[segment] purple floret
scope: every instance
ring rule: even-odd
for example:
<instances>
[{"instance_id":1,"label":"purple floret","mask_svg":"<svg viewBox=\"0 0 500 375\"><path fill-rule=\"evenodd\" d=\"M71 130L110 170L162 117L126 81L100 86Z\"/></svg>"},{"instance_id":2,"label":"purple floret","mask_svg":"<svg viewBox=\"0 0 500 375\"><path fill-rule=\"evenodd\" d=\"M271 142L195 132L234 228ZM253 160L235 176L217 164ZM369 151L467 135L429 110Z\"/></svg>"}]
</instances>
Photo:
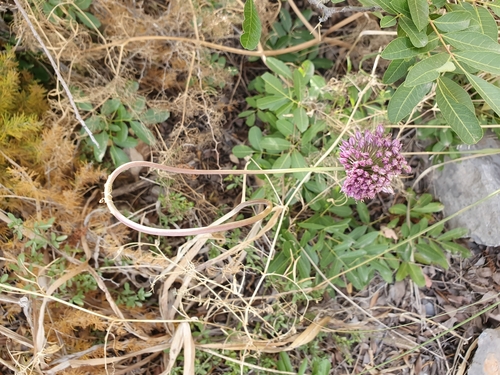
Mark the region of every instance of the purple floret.
<instances>
[{"instance_id":1,"label":"purple floret","mask_svg":"<svg viewBox=\"0 0 500 375\"><path fill-rule=\"evenodd\" d=\"M393 193L391 186L391 182L392 178L403 173L409 173L411 169L401 152L402 145L399 140L391 140L390 136L384 136L384 130L383 126L379 125L374 133L367 130L364 134L359 131L347 141L344 141L340 147L339 161L344 166L347 176L342 188L342 191L348 196L357 200L372 199L379 192Z\"/></svg>"}]
</instances>

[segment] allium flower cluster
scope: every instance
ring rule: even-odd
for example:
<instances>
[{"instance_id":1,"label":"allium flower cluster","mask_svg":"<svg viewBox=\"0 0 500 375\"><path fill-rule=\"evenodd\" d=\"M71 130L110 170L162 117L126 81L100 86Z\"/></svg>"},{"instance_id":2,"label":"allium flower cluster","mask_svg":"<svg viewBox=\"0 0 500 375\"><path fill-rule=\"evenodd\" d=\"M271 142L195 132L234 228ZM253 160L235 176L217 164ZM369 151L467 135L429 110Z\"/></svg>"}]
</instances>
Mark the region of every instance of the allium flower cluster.
<instances>
[{"instance_id":1,"label":"allium flower cluster","mask_svg":"<svg viewBox=\"0 0 500 375\"><path fill-rule=\"evenodd\" d=\"M352 197L357 200L372 199L379 192L393 193L391 186L391 182L392 178L404 172L408 173L412 170L401 153L401 144L399 140L391 140L390 136L383 136L384 129L380 124L374 133L367 130L364 134L358 132L352 137L348 141L344 141L340 147L340 152L339 161L345 168L347 176L342 188L342 190L347 196Z\"/></svg>"}]
</instances>

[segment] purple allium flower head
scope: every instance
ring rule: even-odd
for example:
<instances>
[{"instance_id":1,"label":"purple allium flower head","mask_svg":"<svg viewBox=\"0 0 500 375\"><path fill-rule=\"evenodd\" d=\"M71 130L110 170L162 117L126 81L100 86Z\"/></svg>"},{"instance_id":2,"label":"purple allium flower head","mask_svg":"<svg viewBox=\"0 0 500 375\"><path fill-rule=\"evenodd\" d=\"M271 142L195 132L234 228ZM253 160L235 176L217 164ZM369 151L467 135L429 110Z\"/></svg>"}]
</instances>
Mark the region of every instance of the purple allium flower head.
<instances>
[{"instance_id":1,"label":"purple allium flower head","mask_svg":"<svg viewBox=\"0 0 500 375\"><path fill-rule=\"evenodd\" d=\"M390 136L384 136L384 130L383 126L379 125L374 133L367 130L364 134L359 131L347 141L344 141L340 147L339 161L344 167L347 175L342 190L347 196L352 197L357 200L372 199L379 192L393 193L391 186L391 182L392 178L404 172L409 173L411 169L401 153L401 144L399 140L391 140Z\"/></svg>"}]
</instances>

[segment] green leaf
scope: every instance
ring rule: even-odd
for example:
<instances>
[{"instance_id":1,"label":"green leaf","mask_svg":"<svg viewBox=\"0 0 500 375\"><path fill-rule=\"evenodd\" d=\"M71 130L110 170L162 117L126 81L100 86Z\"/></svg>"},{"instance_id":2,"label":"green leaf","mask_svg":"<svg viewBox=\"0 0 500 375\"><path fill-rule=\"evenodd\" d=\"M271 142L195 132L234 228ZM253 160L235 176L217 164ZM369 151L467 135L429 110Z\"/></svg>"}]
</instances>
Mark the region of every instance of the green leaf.
<instances>
[{"instance_id":1,"label":"green leaf","mask_svg":"<svg viewBox=\"0 0 500 375\"><path fill-rule=\"evenodd\" d=\"M391 0L391 4L394 9L396 10L399 15L403 15L407 17L407 18L411 18L410 10L408 5L408 1L406 0Z\"/></svg>"},{"instance_id":2,"label":"green leaf","mask_svg":"<svg viewBox=\"0 0 500 375\"><path fill-rule=\"evenodd\" d=\"M145 109L146 103L146 98L141 96L140 96L136 98L130 106L133 111L138 113L143 111Z\"/></svg>"},{"instance_id":3,"label":"green leaf","mask_svg":"<svg viewBox=\"0 0 500 375\"><path fill-rule=\"evenodd\" d=\"M115 124L119 126L119 130L116 133L116 139L120 142L124 142L126 139L128 135L128 129L127 125L123 122L119 122Z\"/></svg>"},{"instance_id":4,"label":"green leaf","mask_svg":"<svg viewBox=\"0 0 500 375\"><path fill-rule=\"evenodd\" d=\"M487 52L477 51L473 52L465 51L460 51L455 53L456 58L460 61L464 62L471 66L489 73L500 75L500 52Z\"/></svg>"},{"instance_id":5,"label":"green leaf","mask_svg":"<svg viewBox=\"0 0 500 375\"><path fill-rule=\"evenodd\" d=\"M477 31L487 36L496 41L498 37L498 28L496 22L494 18L491 14L486 8L479 6L473 6L470 4L464 2L461 3L462 7L470 13L472 17L469 29L471 31Z\"/></svg>"},{"instance_id":6,"label":"green leaf","mask_svg":"<svg viewBox=\"0 0 500 375\"><path fill-rule=\"evenodd\" d=\"M273 164L272 169L289 169L291 165L291 161L290 154L288 153L284 153L284 154L277 158L275 162ZM283 176L283 173L276 173L275 176L279 177Z\"/></svg>"},{"instance_id":7,"label":"green leaf","mask_svg":"<svg viewBox=\"0 0 500 375\"><path fill-rule=\"evenodd\" d=\"M369 211L367 205L363 202L357 202L356 207L359 217L362 223L367 224L371 223L370 222L370 218Z\"/></svg>"},{"instance_id":8,"label":"green leaf","mask_svg":"<svg viewBox=\"0 0 500 375\"><path fill-rule=\"evenodd\" d=\"M262 31L262 26L253 0L246 0L244 8L244 20L242 25L243 33L240 38L240 42L242 46L246 49L250 50L254 50L257 46L260 40L261 35Z\"/></svg>"},{"instance_id":9,"label":"green leaf","mask_svg":"<svg viewBox=\"0 0 500 375\"><path fill-rule=\"evenodd\" d=\"M81 12L79 12L75 14L80 21L80 22L90 29L96 29L100 27L101 26L101 22L92 14L88 12L79 13Z\"/></svg>"},{"instance_id":10,"label":"green leaf","mask_svg":"<svg viewBox=\"0 0 500 375\"><path fill-rule=\"evenodd\" d=\"M428 36L429 41L426 46L422 48L415 48L408 37L401 37L397 38L389 43L384 50L381 55L382 58L389 60L405 59L413 57L432 50L438 45L438 38L434 33Z\"/></svg>"},{"instance_id":11,"label":"green leaf","mask_svg":"<svg viewBox=\"0 0 500 375\"><path fill-rule=\"evenodd\" d=\"M397 123L410 114L428 92L431 86L430 84L421 84L413 87L409 87L402 85L398 88L391 99L387 108L389 120L393 123Z\"/></svg>"},{"instance_id":12,"label":"green leaf","mask_svg":"<svg viewBox=\"0 0 500 375\"><path fill-rule=\"evenodd\" d=\"M293 112L293 119L294 123L297 127L300 132L303 133L308 129L309 125L309 118L307 115L306 110L302 107L297 107Z\"/></svg>"},{"instance_id":13,"label":"green leaf","mask_svg":"<svg viewBox=\"0 0 500 375\"><path fill-rule=\"evenodd\" d=\"M94 157L97 162L102 162L104 156L106 152L108 145L109 136L107 132L102 132L98 134L94 134L94 137L97 142L98 146L94 145L93 144Z\"/></svg>"},{"instance_id":14,"label":"green leaf","mask_svg":"<svg viewBox=\"0 0 500 375\"><path fill-rule=\"evenodd\" d=\"M153 133L142 123L137 121L132 121L131 120L130 125L136 136L145 143L149 145L153 144L155 140Z\"/></svg>"},{"instance_id":15,"label":"green leaf","mask_svg":"<svg viewBox=\"0 0 500 375\"><path fill-rule=\"evenodd\" d=\"M461 50L471 52L495 52L500 53L500 45L487 36L478 32L466 31L460 31L462 32L448 33L442 35L445 41L450 44L455 48Z\"/></svg>"},{"instance_id":16,"label":"green leaf","mask_svg":"<svg viewBox=\"0 0 500 375\"><path fill-rule=\"evenodd\" d=\"M144 124L149 125L157 124L165 121L169 118L170 114L170 112L166 110L157 109L153 108L150 108L140 116L140 119Z\"/></svg>"},{"instance_id":17,"label":"green leaf","mask_svg":"<svg viewBox=\"0 0 500 375\"><path fill-rule=\"evenodd\" d=\"M477 143L483 137L483 132L475 115L473 105L471 100L465 91L457 84L449 79L444 77L439 77L436 91L436 102L446 120L464 143L471 144Z\"/></svg>"},{"instance_id":18,"label":"green leaf","mask_svg":"<svg viewBox=\"0 0 500 375\"><path fill-rule=\"evenodd\" d=\"M403 262L399 267L396 273L395 279L396 281L400 281L406 278L407 275L408 277L409 271L409 263L407 262Z\"/></svg>"},{"instance_id":19,"label":"green leaf","mask_svg":"<svg viewBox=\"0 0 500 375\"><path fill-rule=\"evenodd\" d=\"M126 153L120 148L113 145L110 148L110 154L113 162L116 167L117 167L130 161L130 159Z\"/></svg>"},{"instance_id":20,"label":"green leaf","mask_svg":"<svg viewBox=\"0 0 500 375\"><path fill-rule=\"evenodd\" d=\"M426 46L428 42L428 37L425 31L420 31L412 21L412 20L404 16L400 18L399 24L403 30L408 36L411 42L414 47L421 48Z\"/></svg>"},{"instance_id":21,"label":"green leaf","mask_svg":"<svg viewBox=\"0 0 500 375\"><path fill-rule=\"evenodd\" d=\"M282 61L272 57L267 57L266 61L266 65L268 66L271 71L286 78L291 80L292 78L292 73L290 68Z\"/></svg>"},{"instance_id":22,"label":"green leaf","mask_svg":"<svg viewBox=\"0 0 500 375\"><path fill-rule=\"evenodd\" d=\"M412 263L408 263L408 273L412 280L420 287L426 286L425 285L425 279L421 267L417 265Z\"/></svg>"},{"instance_id":23,"label":"green leaf","mask_svg":"<svg viewBox=\"0 0 500 375\"><path fill-rule=\"evenodd\" d=\"M406 60L401 59L399 60L392 60L388 66L384 74L383 79L383 84L389 84L393 83L402 78L407 74L408 70L414 63L414 59Z\"/></svg>"},{"instance_id":24,"label":"green leaf","mask_svg":"<svg viewBox=\"0 0 500 375\"><path fill-rule=\"evenodd\" d=\"M300 103L304 98L306 93L305 89L306 85L305 78L298 69L293 72L293 81L294 85L293 89L294 89L295 96Z\"/></svg>"},{"instance_id":25,"label":"green leaf","mask_svg":"<svg viewBox=\"0 0 500 375\"><path fill-rule=\"evenodd\" d=\"M415 25L419 31L423 30L427 26L429 22L429 8L427 0L408 0L408 4L412 20Z\"/></svg>"},{"instance_id":26,"label":"green leaf","mask_svg":"<svg viewBox=\"0 0 500 375\"><path fill-rule=\"evenodd\" d=\"M261 143L260 143L262 148L269 151L281 152L282 151L289 150L291 147L291 143L288 141L282 138L275 137L269 136L267 136L262 138Z\"/></svg>"},{"instance_id":27,"label":"green leaf","mask_svg":"<svg viewBox=\"0 0 500 375\"><path fill-rule=\"evenodd\" d=\"M440 31L445 32L454 32L466 29L469 25L471 20L471 16L469 12L465 11L453 11L442 16L433 21L435 25Z\"/></svg>"},{"instance_id":28,"label":"green leaf","mask_svg":"<svg viewBox=\"0 0 500 375\"><path fill-rule=\"evenodd\" d=\"M395 14L397 13L395 9L393 7L390 0L373 0L373 2L379 6L385 11L390 14Z\"/></svg>"},{"instance_id":29,"label":"green leaf","mask_svg":"<svg viewBox=\"0 0 500 375\"><path fill-rule=\"evenodd\" d=\"M93 132L99 132L105 129L106 125L106 124L102 119L101 117L94 115L93 115L85 121L85 123L89 129Z\"/></svg>"},{"instance_id":30,"label":"green leaf","mask_svg":"<svg viewBox=\"0 0 500 375\"><path fill-rule=\"evenodd\" d=\"M304 168L308 167L308 164L306 160L300 152L296 150L293 150L291 154L291 167L294 168ZM307 173L308 172L294 172L293 174L294 178L298 180L302 180L306 177Z\"/></svg>"},{"instance_id":31,"label":"green leaf","mask_svg":"<svg viewBox=\"0 0 500 375\"><path fill-rule=\"evenodd\" d=\"M465 72L468 79L477 92L486 102L497 115L500 116L500 88L488 82L481 78Z\"/></svg>"},{"instance_id":32,"label":"green leaf","mask_svg":"<svg viewBox=\"0 0 500 375\"><path fill-rule=\"evenodd\" d=\"M233 146L232 153L238 158L244 158L253 154L255 151L254 149L248 146L244 145L238 145L234 147Z\"/></svg>"},{"instance_id":33,"label":"green leaf","mask_svg":"<svg viewBox=\"0 0 500 375\"><path fill-rule=\"evenodd\" d=\"M89 112L93 110L93 106L91 103L85 102L77 102L75 103L78 109L82 111L87 111Z\"/></svg>"},{"instance_id":34,"label":"green leaf","mask_svg":"<svg viewBox=\"0 0 500 375\"><path fill-rule=\"evenodd\" d=\"M465 237L468 233L468 229L466 228L455 228L453 229L448 231L437 238L438 241L448 241L458 239Z\"/></svg>"},{"instance_id":35,"label":"green leaf","mask_svg":"<svg viewBox=\"0 0 500 375\"><path fill-rule=\"evenodd\" d=\"M449 267L448 263L444 254L438 247L438 249L434 248L427 244L421 243L416 245L418 252L414 254L415 260L427 264L436 264L444 268L444 269L448 269ZM423 256L423 259L419 259L418 255Z\"/></svg>"},{"instance_id":36,"label":"green leaf","mask_svg":"<svg viewBox=\"0 0 500 375\"><path fill-rule=\"evenodd\" d=\"M262 79L264 80L265 84L265 89L266 93L267 93L284 97L288 95L285 91L283 87L283 84L281 80L275 76L267 72L262 75Z\"/></svg>"},{"instance_id":37,"label":"green leaf","mask_svg":"<svg viewBox=\"0 0 500 375\"><path fill-rule=\"evenodd\" d=\"M359 238L353 246L353 247L358 248L362 248L371 244L377 239L380 234L378 231L373 232L367 233Z\"/></svg>"},{"instance_id":38,"label":"green leaf","mask_svg":"<svg viewBox=\"0 0 500 375\"><path fill-rule=\"evenodd\" d=\"M380 21L380 27L383 28L387 28L396 25L397 21L397 17L395 16L384 16Z\"/></svg>"},{"instance_id":39,"label":"green leaf","mask_svg":"<svg viewBox=\"0 0 500 375\"><path fill-rule=\"evenodd\" d=\"M81 10L87 10L90 6L92 2L92 0L75 0L73 4Z\"/></svg>"},{"instance_id":40,"label":"green leaf","mask_svg":"<svg viewBox=\"0 0 500 375\"><path fill-rule=\"evenodd\" d=\"M122 141L117 140L119 139L113 138L113 143L118 146L122 148L133 148L137 146L138 144L138 140L129 136L123 141Z\"/></svg>"},{"instance_id":41,"label":"green leaf","mask_svg":"<svg viewBox=\"0 0 500 375\"><path fill-rule=\"evenodd\" d=\"M277 120L276 125L277 130L284 136L286 137L290 136L295 133L294 132L294 126L290 121L283 119L279 119L281 120Z\"/></svg>"},{"instance_id":42,"label":"green leaf","mask_svg":"<svg viewBox=\"0 0 500 375\"><path fill-rule=\"evenodd\" d=\"M484 3L495 13L496 16L500 17L500 0L495 0L493 1Z\"/></svg>"},{"instance_id":43,"label":"green leaf","mask_svg":"<svg viewBox=\"0 0 500 375\"><path fill-rule=\"evenodd\" d=\"M444 205L438 202L433 202L421 207L415 207L411 209L412 212L425 213L430 213L439 212L443 210L444 209Z\"/></svg>"},{"instance_id":44,"label":"green leaf","mask_svg":"<svg viewBox=\"0 0 500 375\"><path fill-rule=\"evenodd\" d=\"M263 136L262 133L261 129L255 126L250 128L248 135L248 139L251 146L256 150L262 151L261 141Z\"/></svg>"},{"instance_id":45,"label":"green leaf","mask_svg":"<svg viewBox=\"0 0 500 375\"><path fill-rule=\"evenodd\" d=\"M272 111L274 111L278 109L283 105L289 102L291 100L290 99L281 95L269 95L271 96L266 96L262 98L257 99L256 103L257 107L258 108L262 110L264 109L268 109Z\"/></svg>"},{"instance_id":46,"label":"green leaf","mask_svg":"<svg viewBox=\"0 0 500 375\"><path fill-rule=\"evenodd\" d=\"M100 111L102 115L106 116L110 116L116 112L118 108L121 104L121 101L118 99L108 99L102 106Z\"/></svg>"},{"instance_id":47,"label":"green leaf","mask_svg":"<svg viewBox=\"0 0 500 375\"><path fill-rule=\"evenodd\" d=\"M446 53L439 53L423 60L414 65L408 73L407 77L404 83L405 86L414 86L434 81L438 78L440 74L438 70L444 66L450 59L450 55Z\"/></svg>"},{"instance_id":48,"label":"green leaf","mask_svg":"<svg viewBox=\"0 0 500 375\"><path fill-rule=\"evenodd\" d=\"M454 253L459 253L463 258L467 258L471 256L472 255L470 251L470 250L463 246L452 242L440 242L440 244L444 249Z\"/></svg>"}]
</instances>

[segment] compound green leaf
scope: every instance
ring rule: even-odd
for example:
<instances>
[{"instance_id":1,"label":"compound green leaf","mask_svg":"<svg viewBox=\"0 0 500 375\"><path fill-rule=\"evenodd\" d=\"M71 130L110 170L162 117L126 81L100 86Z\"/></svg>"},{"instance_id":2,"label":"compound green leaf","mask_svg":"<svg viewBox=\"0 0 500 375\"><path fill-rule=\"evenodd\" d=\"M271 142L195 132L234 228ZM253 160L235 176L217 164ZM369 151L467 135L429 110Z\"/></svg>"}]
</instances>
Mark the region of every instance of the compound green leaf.
<instances>
[{"instance_id":1,"label":"compound green leaf","mask_svg":"<svg viewBox=\"0 0 500 375\"><path fill-rule=\"evenodd\" d=\"M428 42L428 37L425 31L420 31L411 19L404 16L400 18L399 24L403 30L408 36L413 46L417 48L422 48L426 46Z\"/></svg>"},{"instance_id":2,"label":"compound green leaf","mask_svg":"<svg viewBox=\"0 0 500 375\"><path fill-rule=\"evenodd\" d=\"M443 35L444 40L455 48L459 50L470 52L495 52L500 53L500 44L493 40L487 36L478 32L466 31L459 32L449 33Z\"/></svg>"},{"instance_id":3,"label":"compound green leaf","mask_svg":"<svg viewBox=\"0 0 500 375\"><path fill-rule=\"evenodd\" d=\"M427 0L408 0L408 4L413 22L419 31L421 31L428 25L429 21L429 8Z\"/></svg>"},{"instance_id":4,"label":"compound green leaf","mask_svg":"<svg viewBox=\"0 0 500 375\"><path fill-rule=\"evenodd\" d=\"M440 266L445 269L448 269L449 267L448 263L443 251L440 249L427 244L421 243L416 245L418 252L423 255L426 260L430 263L436 264ZM417 259L416 255L419 253L415 253L415 259Z\"/></svg>"},{"instance_id":5,"label":"compound green leaf","mask_svg":"<svg viewBox=\"0 0 500 375\"><path fill-rule=\"evenodd\" d=\"M481 70L487 72L494 74L500 74L500 52L483 52L481 51L477 52L461 51L455 53L456 58L460 61L462 61L471 66Z\"/></svg>"},{"instance_id":6,"label":"compound green leaf","mask_svg":"<svg viewBox=\"0 0 500 375\"><path fill-rule=\"evenodd\" d=\"M260 40L261 35L262 31L262 26L253 0L246 0L244 8L244 19L242 27L243 29L243 33L240 38L240 43L245 49L252 50L256 48Z\"/></svg>"},{"instance_id":7,"label":"compound green leaf","mask_svg":"<svg viewBox=\"0 0 500 375\"><path fill-rule=\"evenodd\" d=\"M471 100L463 88L449 79L444 77L439 77L436 91L436 102L444 117L451 127L465 144L475 144L482 138L483 132L478 120L474 112L474 108Z\"/></svg>"},{"instance_id":8,"label":"compound green leaf","mask_svg":"<svg viewBox=\"0 0 500 375\"><path fill-rule=\"evenodd\" d=\"M466 29L469 25L471 20L471 14L466 11L453 11L442 16L433 21L435 25L440 31L445 32L454 32Z\"/></svg>"},{"instance_id":9,"label":"compound green leaf","mask_svg":"<svg viewBox=\"0 0 500 375\"><path fill-rule=\"evenodd\" d=\"M393 83L402 78L407 74L408 70L414 63L414 59L406 60L400 59L402 60L392 60L388 66L384 74L383 79L383 83L388 84Z\"/></svg>"},{"instance_id":10,"label":"compound green leaf","mask_svg":"<svg viewBox=\"0 0 500 375\"><path fill-rule=\"evenodd\" d=\"M433 81L438 78L440 74L439 69L443 67L450 59L450 55L446 53L439 53L423 60L414 65L408 73L405 83L404 82L405 86L414 86L425 83Z\"/></svg>"},{"instance_id":11,"label":"compound green leaf","mask_svg":"<svg viewBox=\"0 0 500 375\"><path fill-rule=\"evenodd\" d=\"M466 75L469 81L478 93L486 102L497 115L500 116L500 88L488 82L481 78L465 72Z\"/></svg>"},{"instance_id":12,"label":"compound green leaf","mask_svg":"<svg viewBox=\"0 0 500 375\"><path fill-rule=\"evenodd\" d=\"M431 86L430 84L422 84L420 85L410 87L402 85L397 89L390 101L387 109L389 120L393 123L397 123L410 114L428 92Z\"/></svg>"},{"instance_id":13,"label":"compound green leaf","mask_svg":"<svg viewBox=\"0 0 500 375\"><path fill-rule=\"evenodd\" d=\"M395 279L396 281L400 281L406 278L407 275L408 277L409 271L409 263L407 262L402 262L399 267L396 273Z\"/></svg>"},{"instance_id":14,"label":"compound green leaf","mask_svg":"<svg viewBox=\"0 0 500 375\"><path fill-rule=\"evenodd\" d=\"M266 60L266 64L269 68L271 71L288 79L292 79L292 73L290 68L282 61L272 57L268 57Z\"/></svg>"}]
</instances>

